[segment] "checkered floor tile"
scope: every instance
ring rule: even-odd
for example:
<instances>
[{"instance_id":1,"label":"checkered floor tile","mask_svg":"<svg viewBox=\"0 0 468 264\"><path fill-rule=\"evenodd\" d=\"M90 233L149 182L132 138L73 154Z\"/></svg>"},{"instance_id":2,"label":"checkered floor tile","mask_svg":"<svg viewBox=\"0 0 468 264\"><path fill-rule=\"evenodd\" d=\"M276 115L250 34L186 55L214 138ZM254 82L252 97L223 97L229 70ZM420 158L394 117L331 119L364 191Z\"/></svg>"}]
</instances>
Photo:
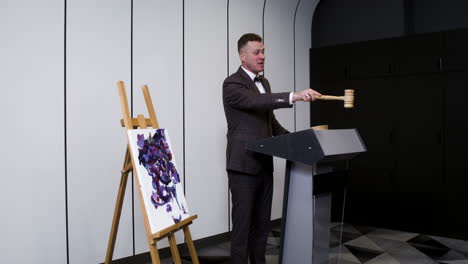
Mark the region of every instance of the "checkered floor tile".
<instances>
[{"instance_id":1,"label":"checkered floor tile","mask_svg":"<svg viewBox=\"0 0 468 264\"><path fill-rule=\"evenodd\" d=\"M353 226L348 224L332 223L330 230L330 264L427 264L468 264L468 241L459 240L422 234L407 232L364 226ZM229 242L225 242L205 248L197 248L199 259L201 264L225 264L229 263L229 252L230 246ZM267 251L267 264L278 264L280 238L280 227L275 227L272 231L268 240ZM162 264L168 264L173 262L170 258L166 258L161 261ZM190 257L186 256L182 263L190 263Z\"/></svg>"}]
</instances>

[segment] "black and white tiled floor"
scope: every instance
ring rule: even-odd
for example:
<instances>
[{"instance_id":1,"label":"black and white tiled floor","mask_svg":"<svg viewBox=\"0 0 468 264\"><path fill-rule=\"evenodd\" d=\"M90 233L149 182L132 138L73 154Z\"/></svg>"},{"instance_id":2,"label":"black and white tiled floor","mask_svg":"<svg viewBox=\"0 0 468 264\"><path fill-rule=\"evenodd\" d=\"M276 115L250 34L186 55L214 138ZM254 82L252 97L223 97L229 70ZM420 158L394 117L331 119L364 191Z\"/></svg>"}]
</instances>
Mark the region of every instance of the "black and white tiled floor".
<instances>
[{"instance_id":1,"label":"black and white tiled floor","mask_svg":"<svg viewBox=\"0 0 468 264\"><path fill-rule=\"evenodd\" d=\"M392 230L368 227L334 224L331 228L331 240L330 263L351 264L365 263L368 264L376 264L380 263L385 264L440 264L468 264L468 242L460 240ZM340 233L342 242L340 245Z\"/></svg>"},{"instance_id":2,"label":"black and white tiled floor","mask_svg":"<svg viewBox=\"0 0 468 264\"><path fill-rule=\"evenodd\" d=\"M363 263L368 264L468 264L468 241L459 240L434 236L370 227L354 226L346 224L334 223L331 227L330 256L330 264L359 264ZM229 252L230 246L229 242L223 242L216 245L204 248L197 248L197 252L199 256L200 263L219 264L229 263ZM272 231L268 240L267 251L267 263L272 264L278 263L280 239L280 228L276 227ZM172 263L171 258L161 259L162 264ZM191 263L189 257L184 257L183 263Z\"/></svg>"}]
</instances>

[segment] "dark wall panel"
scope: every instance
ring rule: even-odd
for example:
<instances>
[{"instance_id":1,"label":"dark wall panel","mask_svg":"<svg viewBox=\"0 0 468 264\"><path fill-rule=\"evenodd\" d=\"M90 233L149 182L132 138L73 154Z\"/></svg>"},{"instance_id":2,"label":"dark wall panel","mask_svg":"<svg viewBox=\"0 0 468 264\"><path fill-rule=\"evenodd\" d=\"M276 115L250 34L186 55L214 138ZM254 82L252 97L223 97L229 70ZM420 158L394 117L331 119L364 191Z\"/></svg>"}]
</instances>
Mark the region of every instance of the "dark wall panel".
<instances>
[{"instance_id":1,"label":"dark wall panel","mask_svg":"<svg viewBox=\"0 0 468 264\"><path fill-rule=\"evenodd\" d=\"M468 16L465 14L468 9L468 1L464 0L447 0L443 1L437 0L357 0L353 1L343 0L321 0L314 15L314 22L312 28L313 42L313 47L321 47L363 41L398 37L415 33L419 34L464 28L468 27Z\"/></svg>"},{"instance_id":2,"label":"dark wall panel","mask_svg":"<svg viewBox=\"0 0 468 264\"><path fill-rule=\"evenodd\" d=\"M440 31L468 27L468 17L466 13L468 9L468 1L464 0L446 0L442 1L438 0L412 0L413 4L414 28L415 33L437 32Z\"/></svg>"},{"instance_id":3,"label":"dark wall panel","mask_svg":"<svg viewBox=\"0 0 468 264\"><path fill-rule=\"evenodd\" d=\"M321 0L314 15L314 22L312 23L313 47L326 46L361 41L402 36L404 33L404 0L356 0L352 1L346 0Z\"/></svg>"}]
</instances>

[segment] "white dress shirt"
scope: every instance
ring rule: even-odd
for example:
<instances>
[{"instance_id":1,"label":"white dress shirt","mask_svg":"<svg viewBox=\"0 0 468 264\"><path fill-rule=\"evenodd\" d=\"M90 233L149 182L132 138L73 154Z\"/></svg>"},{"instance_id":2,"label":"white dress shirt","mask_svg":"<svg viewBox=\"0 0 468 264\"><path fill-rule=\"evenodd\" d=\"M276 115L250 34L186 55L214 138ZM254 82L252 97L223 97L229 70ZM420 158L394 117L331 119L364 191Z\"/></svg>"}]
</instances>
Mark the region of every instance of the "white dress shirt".
<instances>
[{"instance_id":1,"label":"white dress shirt","mask_svg":"<svg viewBox=\"0 0 468 264\"><path fill-rule=\"evenodd\" d=\"M255 83L260 93L266 93L265 89L260 81L256 81ZM252 80L253 82L256 75L256 74L246 69L242 66L241 67L249 76ZM293 94L293 92L291 92L289 96L289 104L293 104L292 100Z\"/></svg>"}]
</instances>

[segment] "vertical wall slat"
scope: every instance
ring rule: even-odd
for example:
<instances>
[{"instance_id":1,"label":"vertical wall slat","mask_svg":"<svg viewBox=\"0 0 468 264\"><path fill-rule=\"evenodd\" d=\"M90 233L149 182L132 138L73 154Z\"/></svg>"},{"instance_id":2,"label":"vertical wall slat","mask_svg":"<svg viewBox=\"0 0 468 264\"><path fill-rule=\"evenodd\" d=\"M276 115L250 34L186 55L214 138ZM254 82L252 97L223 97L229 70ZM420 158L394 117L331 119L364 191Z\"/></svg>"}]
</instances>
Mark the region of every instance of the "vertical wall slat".
<instances>
[{"instance_id":1,"label":"vertical wall slat","mask_svg":"<svg viewBox=\"0 0 468 264\"><path fill-rule=\"evenodd\" d=\"M0 228L1 238L0 243L2 263L66 263L65 179L64 174L65 167L64 152L64 47L63 43L64 33L64 2L60 0L49 0L40 2L29 0L0 2L0 31L2 38L0 45L0 75L2 82L2 96L0 96L0 111L5 119L0 133L1 141L0 155L2 171L2 182L0 190L0 208L2 215Z\"/></svg>"},{"instance_id":2,"label":"vertical wall slat","mask_svg":"<svg viewBox=\"0 0 468 264\"><path fill-rule=\"evenodd\" d=\"M133 105L134 115L143 114L148 117L146 106L141 89L142 84L147 84L151 95L160 127L167 129L172 144L174 157L179 174L184 176L183 157L183 79L183 32L182 1L169 1L159 0L155 1L139 0L134 0L133 29ZM134 203L135 213L135 254L149 251L140 205L136 194ZM158 249L168 246L167 239L158 243ZM178 232L177 242L184 243L182 232ZM183 184L183 177L180 178Z\"/></svg>"},{"instance_id":3,"label":"vertical wall slat","mask_svg":"<svg viewBox=\"0 0 468 264\"><path fill-rule=\"evenodd\" d=\"M294 40L293 32L294 26L294 14L298 0L292 1L272 0L268 0L265 5L264 26L264 38L266 54L265 75L270 81L272 88L272 92L292 92L294 89ZM284 176L285 168L285 160L276 158L274 160L275 169L274 176L274 190L272 212L272 219L281 218L283 197ZM294 131L294 113L293 109L280 109L273 112L281 125L290 131Z\"/></svg>"},{"instance_id":4,"label":"vertical wall slat","mask_svg":"<svg viewBox=\"0 0 468 264\"><path fill-rule=\"evenodd\" d=\"M229 75L237 71L237 70L240 65L240 61L237 49L237 41L244 33L255 33L262 36L263 12L264 0L229 0L229 26L228 24L229 31L229 48L228 52L229 56Z\"/></svg>"},{"instance_id":5,"label":"vertical wall slat","mask_svg":"<svg viewBox=\"0 0 468 264\"><path fill-rule=\"evenodd\" d=\"M203 1L185 1L185 116L185 154L186 198L191 212L199 215L192 232L195 239L217 234L228 231L228 187L225 166L226 127L222 99L222 82L226 76L227 18L227 1L211 0Z\"/></svg>"},{"instance_id":6,"label":"vertical wall slat","mask_svg":"<svg viewBox=\"0 0 468 264\"><path fill-rule=\"evenodd\" d=\"M67 135L69 219L70 263L94 263L104 261L116 198L121 176L121 171L127 141L124 130L120 125L121 111L116 82L123 79L129 93L130 81L130 0L113 0L97 1L86 0L82 1L68 1L67 41ZM129 181L126 191L114 254L114 259L130 256L133 251L133 242L131 208L131 190Z\"/></svg>"}]
</instances>

